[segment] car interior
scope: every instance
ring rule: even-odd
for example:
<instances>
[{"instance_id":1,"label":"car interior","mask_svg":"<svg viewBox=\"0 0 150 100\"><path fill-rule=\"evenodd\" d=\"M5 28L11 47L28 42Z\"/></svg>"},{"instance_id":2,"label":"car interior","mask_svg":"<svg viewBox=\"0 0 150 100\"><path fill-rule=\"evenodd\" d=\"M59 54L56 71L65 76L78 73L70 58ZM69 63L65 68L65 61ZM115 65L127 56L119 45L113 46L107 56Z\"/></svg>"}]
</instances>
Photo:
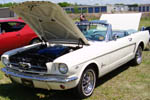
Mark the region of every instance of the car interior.
<instances>
[{"instance_id":1,"label":"car interior","mask_svg":"<svg viewBox=\"0 0 150 100\"><path fill-rule=\"evenodd\" d=\"M89 40L104 41L106 36L107 29L105 27L101 27L101 30L99 26L99 28L93 27L89 29L90 28L86 25L78 25L78 27L88 40ZM112 36L116 36L118 38L122 38L128 36L128 35L133 33L136 31L132 31L128 30L130 31L118 30L113 30L112 32Z\"/></svg>"},{"instance_id":2,"label":"car interior","mask_svg":"<svg viewBox=\"0 0 150 100\"><path fill-rule=\"evenodd\" d=\"M102 41L104 41L106 36L106 31L104 31L96 29L91 29L89 30L88 30L84 32L83 33L88 40Z\"/></svg>"},{"instance_id":3,"label":"car interior","mask_svg":"<svg viewBox=\"0 0 150 100\"><path fill-rule=\"evenodd\" d=\"M127 31L112 31L113 36L116 35L118 39L119 38L122 38L129 35Z\"/></svg>"},{"instance_id":4,"label":"car interior","mask_svg":"<svg viewBox=\"0 0 150 100\"><path fill-rule=\"evenodd\" d=\"M107 27L103 25L77 25L80 30L88 40L100 41L104 41L106 36Z\"/></svg>"},{"instance_id":5,"label":"car interior","mask_svg":"<svg viewBox=\"0 0 150 100\"><path fill-rule=\"evenodd\" d=\"M25 25L25 23L17 22L2 22L4 23L0 23L0 33L11 32L13 32L21 30Z\"/></svg>"}]
</instances>

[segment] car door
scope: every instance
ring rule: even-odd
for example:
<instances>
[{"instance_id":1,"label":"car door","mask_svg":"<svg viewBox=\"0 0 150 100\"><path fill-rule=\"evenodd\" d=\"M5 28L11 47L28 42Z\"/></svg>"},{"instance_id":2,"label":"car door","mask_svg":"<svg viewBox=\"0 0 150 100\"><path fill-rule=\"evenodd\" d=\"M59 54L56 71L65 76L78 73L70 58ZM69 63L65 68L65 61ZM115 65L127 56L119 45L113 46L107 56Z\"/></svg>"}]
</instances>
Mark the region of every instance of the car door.
<instances>
[{"instance_id":1,"label":"car door","mask_svg":"<svg viewBox=\"0 0 150 100\"><path fill-rule=\"evenodd\" d=\"M37 38L37 36L33 30L26 24L25 23L24 24L20 24L22 27L23 28L19 31L21 36L20 40L21 38L21 43L22 45L21 46L29 45L31 42L33 40Z\"/></svg>"},{"instance_id":2,"label":"car door","mask_svg":"<svg viewBox=\"0 0 150 100\"><path fill-rule=\"evenodd\" d=\"M118 67L124 64L133 58L133 56L135 51L135 47L136 45L133 40L131 35L127 35L129 36L120 37L122 38L118 38L115 40L111 40L113 41L106 42L107 49L108 49L106 54L105 55L101 57L101 68L102 66L101 74L105 74Z\"/></svg>"},{"instance_id":3,"label":"car door","mask_svg":"<svg viewBox=\"0 0 150 100\"><path fill-rule=\"evenodd\" d=\"M116 60L112 62L114 62L114 66L117 67L117 65L120 65L132 59L133 56L135 51L136 43L133 42L133 37L132 39L131 35L126 36L121 38L116 39L118 40L112 41L114 44L113 43L114 47L115 48L117 49L114 50L114 54L111 55L115 55L117 56L113 59Z\"/></svg>"},{"instance_id":4,"label":"car door","mask_svg":"<svg viewBox=\"0 0 150 100\"><path fill-rule=\"evenodd\" d=\"M15 48L19 47L21 45L20 40L20 33L16 30L14 28L14 24L15 26L17 22L4 22L6 23L1 23L1 27L2 33L0 35L0 53L2 53ZM3 25L4 24L10 25L7 27L5 26L4 28Z\"/></svg>"}]
</instances>

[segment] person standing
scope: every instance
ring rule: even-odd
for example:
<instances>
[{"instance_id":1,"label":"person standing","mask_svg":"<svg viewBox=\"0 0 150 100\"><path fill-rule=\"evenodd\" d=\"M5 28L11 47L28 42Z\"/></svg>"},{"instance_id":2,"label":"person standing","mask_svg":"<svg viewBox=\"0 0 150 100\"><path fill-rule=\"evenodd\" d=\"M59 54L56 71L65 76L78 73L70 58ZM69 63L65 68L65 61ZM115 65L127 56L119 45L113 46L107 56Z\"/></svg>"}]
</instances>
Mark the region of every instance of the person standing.
<instances>
[{"instance_id":1,"label":"person standing","mask_svg":"<svg viewBox=\"0 0 150 100\"><path fill-rule=\"evenodd\" d=\"M84 14L82 13L80 16L80 22L85 21L86 21L86 18Z\"/></svg>"}]
</instances>

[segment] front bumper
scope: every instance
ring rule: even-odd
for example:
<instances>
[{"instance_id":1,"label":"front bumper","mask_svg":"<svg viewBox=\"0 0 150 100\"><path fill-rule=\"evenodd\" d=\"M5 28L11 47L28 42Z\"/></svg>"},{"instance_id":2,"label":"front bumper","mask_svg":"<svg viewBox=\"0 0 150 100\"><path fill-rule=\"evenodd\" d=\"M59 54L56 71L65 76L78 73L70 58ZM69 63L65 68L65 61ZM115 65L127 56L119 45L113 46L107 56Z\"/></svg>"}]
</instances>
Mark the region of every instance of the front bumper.
<instances>
[{"instance_id":1,"label":"front bumper","mask_svg":"<svg viewBox=\"0 0 150 100\"><path fill-rule=\"evenodd\" d=\"M17 71L11 70L11 68L8 68L6 67L1 69L6 75L7 76L12 80L18 83L21 83L22 84L21 80L24 79L33 81L33 83L34 87L41 88L51 89L58 90L62 90L62 87L61 89L60 85L64 85L66 88L64 89L67 89L75 87L77 84L76 80L79 78L75 76L71 77L55 76L57 75L53 76L55 75L51 76L53 75L37 75L29 74ZM47 87L42 87L42 86L46 86Z\"/></svg>"}]
</instances>

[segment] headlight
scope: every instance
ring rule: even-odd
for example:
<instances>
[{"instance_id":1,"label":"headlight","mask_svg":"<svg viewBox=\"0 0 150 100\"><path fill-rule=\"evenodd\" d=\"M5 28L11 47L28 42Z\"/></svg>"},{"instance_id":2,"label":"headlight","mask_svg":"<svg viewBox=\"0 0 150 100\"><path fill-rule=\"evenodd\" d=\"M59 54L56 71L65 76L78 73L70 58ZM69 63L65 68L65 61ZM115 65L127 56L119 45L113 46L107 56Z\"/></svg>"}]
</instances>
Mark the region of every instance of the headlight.
<instances>
[{"instance_id":1,"label":"headlight","mask_svg":"<svg viewBox=\"0 0 150 100\"><path fill-rule=\"evenodd\" d=\"M66 64L60 63L58 67L60 73L61 72L62 74L66 74L68 72L68 68Z\"/></svg>"},{"instance_id":2,"label":"headlight","mask_svg":"<svg viewBox=\"0 0 150 100\"><path fill-rule=\"evenodd\" d=\"M9 63L9 61L6 57L2 57L2 62L6 67Z\"/></svg>"}]
</instances>

